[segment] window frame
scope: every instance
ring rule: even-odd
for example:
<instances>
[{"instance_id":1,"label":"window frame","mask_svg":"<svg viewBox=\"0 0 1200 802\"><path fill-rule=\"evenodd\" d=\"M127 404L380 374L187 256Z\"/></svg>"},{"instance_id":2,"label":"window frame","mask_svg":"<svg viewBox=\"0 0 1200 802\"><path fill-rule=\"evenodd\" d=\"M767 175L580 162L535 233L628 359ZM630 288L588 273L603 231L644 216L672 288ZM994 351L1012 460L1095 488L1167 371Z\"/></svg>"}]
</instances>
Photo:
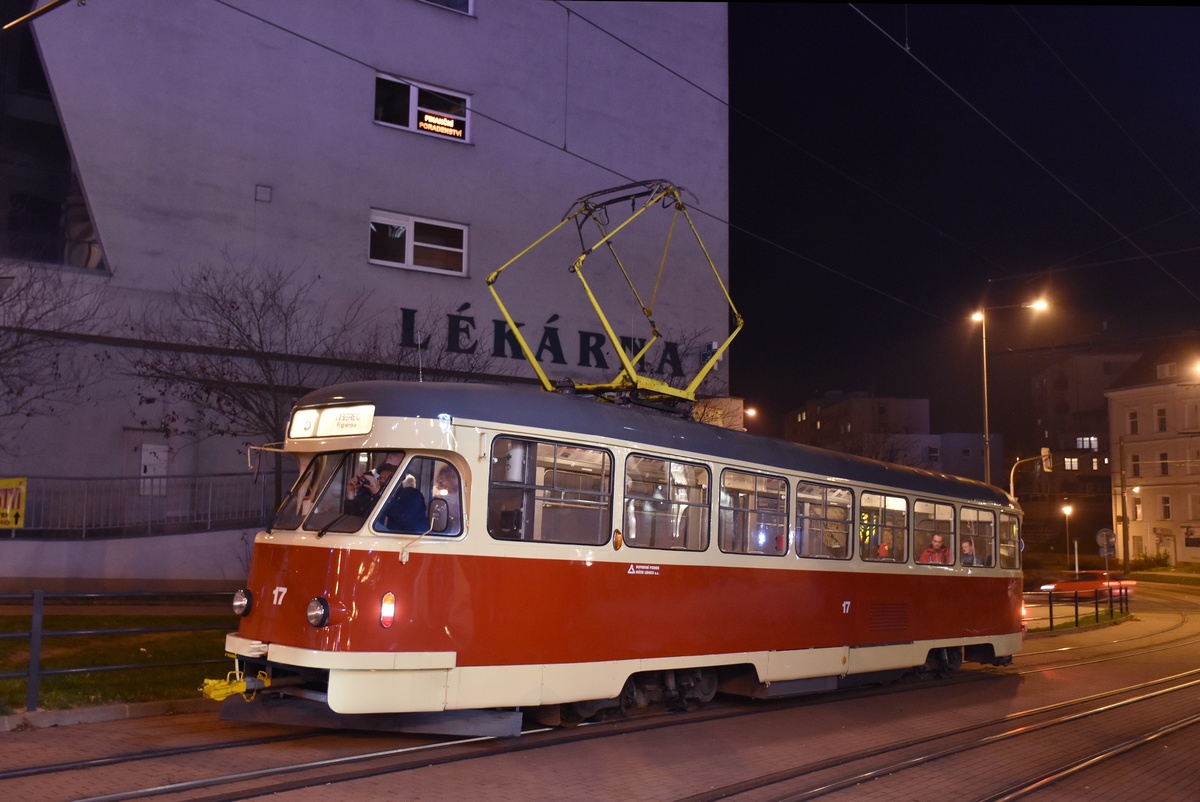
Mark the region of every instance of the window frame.
<instances>
[{"instance_id":1,"label":"window frame","mask_svg":"<svg viewBox=\"0 0 1200 802\"><path fill-rule=\"evenodd\" d=\"M911 505L908 497L895 495L879 490L864 490L860 493L858 512L860 559L865 562L878 563L905 564L909 562L912 518L910 512ZM895 507L889 507L888 500L903 502L903 523L899 526L888 518L889 513L894 515ZM902 531L899 539L903 542L904 552L901 556L896 554L897 529ZM879 520L868 520L869 510L880 512ZM867 500L872 497L877 497L881 502L877 505L870 505ZM882 548L885 544L884 535L886 535L886 556L879 556L884 553ZM872 549L871 540L879 540Z\"/></svg>"},{"instance_id":2,"label":"window frame","mask_svg":"<svg viewBox=\"0 0 1200 802\"><path fill-rule=\"evenodd\" d=\"M728 468L721 470L718 509L718 549L724 553L779 557L788 553L788 535L790 528L789 500L790 484L786 478L779 475ZM726 503L727 497L733 498L727 489L727 478L735 476L752 479L753 485L750 497L754 506L738 507ZM752 548L749 542L750 531L766 527L774 536L768 535L768 542L761 548ZM745 522L746 540L741 548L736 548L736 534L734 524L740 518ZM778 481L782 486L781 498L770 489L760 486L767 481ZM761 502L779 497L779 509L764 509Z\"/></svg>"},{"instance_id":3,"label":"window frame","mask_svg":"<svg viewBox=\"0 0 1200 802\"><path fill-rule=\"evenodd\" d=\"M372 208L370 214L371 239L368 244L368 263L375 265L459 278L470 278L469 259L469 226L429 218ZM374 228L375 224L405 228L404 263L378 257L373 254ZM446 253L461 254L461 271L456 271L429 265L415 264L415 255L418 247ZM418 225L436 227L459 232L462 238L462 250L427 241L418 242L416 232Z\"/></svg>"},{"instance_id":4,"label":"window frame","mask_svg":"<svg viewBox=\"0 0 1200 802\"><path fill-rule=\"evenodd\" d=\"M960 541L970 538L977 561L984 558L982 565L977 562L976 567L987 568L995 568L997 565L999 522L996 510L968 505L961 505L958 511L958 529ZM975 524L986 519L990 522L985 525L991 532L975 532L973 526L968 527L968 521ZM979 548L981 542L988 544L988 548L984 551Z\"/></svg>"},{"instance_id":5,"label":"window frame","mask_svg":"<svg viewBox=\"0 0 1200 802\"><path fill-rule=\"evenodd\" d=\"M854 488L801 480L797 481L795 487L796 541L795 545L796 557L803 559L817 559L848 560L854 555L854 515L855 493ZM827 535L840 531L843 536L840 555L835 551L828 550L829 542ZM831 491L838 491L847 495L847 504L830 504ZM809 532L820 535L821 553L809 548ZM805 514L810 505L819 504L820 515ZM813 501L808 489L822 490L819 502ZM840 518L831 514L830 509L844 510L844 517ZM806 511L801 510L801 503L806 504Z\"/></svg>"},{"instance_id":6,"label":"window frame","mask_svg":"<svg viewBox=\"0 0 1200 802\"><path fill-rule=\"evenodd\" d=\"M465 93L401 78L382 72L376 72L374 123L384 127L407 131L445 141L471 143L471 97ZM380 103L379 91L380 81L398 84L409 89L406 112L408 121L403 124L383 118ZM462 137L433 130L437 127L435 120L426 121L430 124L423 128L419 119L422 111L452 121L459 120L462 124ZM462 114L435 110L428 102L422 105L422 93L426 94L426 102L433 95L461 102ZM449 130L457 130L452 125Z\"/></svg>"},{"instance_id":7,"label":"window frame","mask_svg":"<svg viewBox=\"0 0 1200 802\"><path fill-rule=\"evenodd\" d=\"M707 552L710 546L712 515L712 470L710 464L666 457L658 454L642 452L629 452L624 463L621 512L623 545L633 548L666 551ZM688 546L690 538L686 530L682 537L682 544L658 545L657 541L663 536L652 530L648 538L638 540L634 504L642 504L642 516L649 514L653 529L657 529L657 522L669 516L671 530L667 535L672 542L680 539L678 523L689 523L692 511L703 511L703 520L698 527L701 540L696 547ZM667 494L660 498L650 495L631 493L631 461L636 459L665 463L668 480ZM677 466L701 470L705 483L699 487L703 492L703 501L678 498L675 480ZM646 505L659 505L659 509L646 509Z\"/></svg>"},{"instance_id":8,"label":"window frame","mask_svg":"<svg viewBox=\"0 0 1200 802\"><path fill-rule=\"evenodd\" d=\"M498 434L492 438L489 450L487 514L485 527L491 539L500 541L575 546L603 546L612 541L615 474L615 459L611 450L590 445L510 434ZM597 511L601 518L596 539L576 539L547 538L537 522L544 521L551 510L559 507ZM515 453L513 448L502 446L504 442L522 445L527 450L531 445L534 450L532 467L527 460L522 467L520 479L497 479L501 450L507 459ZM601 469L599 473L566 470L557 468L562 449L574 449L599 455L603 458L597 462ZM538 483L538 448L543 446L553 448L553 484ZM560 475L592 475L599 481L600 489L574 488L557 484ZM515 528L503 529L504 512L519 512ZM517 509L506 508L500 494L520 500Z\"/></svg>"},{"instance_id":9,"label":"window frame","mask_svg":"<svg viewBox=\"0 0 1200 802\"><path fill-rule=\"evenodd\" d=\"M916 563L922 565L954 565L959 561L958 540L956 536L958 516L952 503L932 499L918 498L912 504L912 519L911 526L913 538L913 553ZM925 548L931 545L934 533L942 536L949 553L949 561L945 563L927 562L920 560ZM938 516L939 508L949 512L949 529L938 528L938 524L941 520ZM920 518L922 505L927 505L933 508L931 517ZM926 522L932 522L933 526L925 526Z\"/></svg>"}]
</instances>

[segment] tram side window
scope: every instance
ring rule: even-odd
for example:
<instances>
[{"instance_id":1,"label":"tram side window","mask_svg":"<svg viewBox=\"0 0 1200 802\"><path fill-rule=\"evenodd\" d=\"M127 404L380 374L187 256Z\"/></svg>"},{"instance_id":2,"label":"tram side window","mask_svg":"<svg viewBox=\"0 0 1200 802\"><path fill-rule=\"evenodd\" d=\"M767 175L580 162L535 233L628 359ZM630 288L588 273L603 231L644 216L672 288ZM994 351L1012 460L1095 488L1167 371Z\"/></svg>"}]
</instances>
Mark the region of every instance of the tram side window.
<instances>
[{"instance_id":1,"label":"tram side window","mask_svg":"<svg viewBox=\"0 0 1200 802\"><path fill-rule=\"evenodd\" d=\"M1020 567L1020 520L1017 516L1001 512L1000 517L999 544L1000 542L999 559L1001 568L1016 569Z\"/></svg>"},{"instance_id":2,"label":"tram side window","mask_svg":"<svg viewBox=\"0 0 1200 802\"><path fill-rule=\"evenodd\" d=\"M914 552L917 556L917 563L951 565L955 563L957 554L954 533L955 515L953 505L919 500L914 503Z\"/></svg>"},{"instance_id":3,"label":"tram side window","mask_svg":"<svg viewBox=\"0 0 1200 802\"><path fill-rule=\"evenodd\" d=\"M860 507L860 547L862 560L889 562L907 562L908 502L906 498L874 493L862 493Z\"/></svg>"},{"instance_id":4,"label":"tram side window","mask_svg":"<svg viewBox=\"0 0 1200 802\"><path fill-rule=\"evenodd\" d=\"M456 536L463 532L461 486L458 470L446 460L429 457L414 457L403 469L400 481L396 483L390 496L375 519L375 529L381 532L406 534Z\"/></svg>"},{"instance_id":5,"label":"tram side window","mask_svg":"<svg viewBox=\"0 0 1200 802\"><path fill-rule=\"evenodd\" d=\"M488 507L487 529L493 538L588 545L602 545L608 541L611 530L612 486L612 456L607 451L570 444L499 437L493 442Z\"/></svg>"},{"instance_id":6,"label":"tram side window","mask_svg":"<svg viewBox=\"0 0 1200 802\"><path fill-rule=\"evenodd\" d=\"M797 482L797 556L809 558L844 559L850 556L853 493L850 489L830 487L806 482Z\"/></svg>"},{"instance_id":7,"label":"tram side window","mask_svg":"<svg viewBox=\"0 0 1200 802\"><path fill-rule=\"evenodd\" d=\"M970 543L974 556L974 564L981 567L994 567L996 563L996 514L991 511L968 507L960 508L959 520L960 536L964 543Z\"/></svg>"},{"instance_id":8,"label":"tram side window","mask_svg":"<svg viewBox=\"0 0 1200 802\"><path fill-rule=\"evenodd\" d=\"M633 454L626 460L624 544L633 547L702 551L707 548L709 535L709 472L707 466Z\"/></svg>"},{"instance_id":9,"label":"tram side window","mask_svg":"<svg viewBox=\"0 0 1200 802\"><path fill-rule=\"evenodd\" d=\"M784 555L787 550L787 481L781 477L767 476L730 470L725 470L721 477L720 506L718 524L718 545L723 552L772 555Z\"/></svg>"}]
</instances>

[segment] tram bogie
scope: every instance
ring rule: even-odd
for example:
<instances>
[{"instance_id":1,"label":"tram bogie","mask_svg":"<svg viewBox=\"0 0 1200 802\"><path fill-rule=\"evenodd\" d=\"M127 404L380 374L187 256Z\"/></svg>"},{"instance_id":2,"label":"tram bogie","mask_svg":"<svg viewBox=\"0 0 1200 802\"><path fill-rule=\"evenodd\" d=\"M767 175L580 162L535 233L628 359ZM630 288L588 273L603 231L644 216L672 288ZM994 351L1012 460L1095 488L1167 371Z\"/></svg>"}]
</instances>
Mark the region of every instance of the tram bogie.
<instances>
[{"instance_id":1,"label":"tram bogie","mask_svg":"<svg viewBox=\"0 0 1200 802\"><path fill-rule=\"evenodd\" d=\"M584 398L502 387L367 382L333 387L302 398L291 418L285 450L297 457L302 473L271 527L255 539L247 585L240 595L240 629L226 639L241 680L213 683L212 698L232 697L222 710L247 708L274 715L294 706L323 721L402 723L401 729L481 727L474 732L509 732L522 713L567 723L658 707L687 708L708 703L718 691L760 698L830 689L903 672L956 670L964 660L1002 665L1020 646L1019 508L1000 490L977 482L807 448Z\"/></svg>"}]
</instances>

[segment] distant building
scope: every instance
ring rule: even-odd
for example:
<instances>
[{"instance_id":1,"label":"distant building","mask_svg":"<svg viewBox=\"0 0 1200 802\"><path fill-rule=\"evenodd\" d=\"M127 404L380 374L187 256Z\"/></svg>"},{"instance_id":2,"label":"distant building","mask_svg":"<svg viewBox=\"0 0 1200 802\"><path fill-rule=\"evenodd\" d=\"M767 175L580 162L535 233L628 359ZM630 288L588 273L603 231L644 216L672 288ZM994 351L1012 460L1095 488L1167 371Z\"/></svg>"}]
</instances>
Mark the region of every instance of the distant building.
<instances>
[{"instance_id":1,"label":"distant building","mask_svg":"<svg viewBox=\"0 0 1200 802\"><path fill-rule=\"evenodd\" d=\"M863 393L831 392L788 413L784 426L784 439L828 449L970 478L983 479L983 434L930 434L929 400L876 397ZM999 464L998 459L1003 450L1003 436L992 434L993 462Z\"/></svg>"},{"instance_id":2,"label":"distant building","mask_svg":"<svg viewBox=\"0 0 1200 802\"><path fill-rule=\"evenodd\" d=\"M1008 454L1005 482L1012 476L1016 494L1024 510L1026 541L1060 554L1067 550L1074 559L1074 543L1068 548L1067 535L1080 542L1080 555L1097 555L1095 532L1111 525L1109 513L1111 444L1108 434L1108 407L1103 393L1140 357L1138 353L1112 350L1096 351L1077 348L1046 356L1043 367L1032 375L1030 383L1035 446L1026 453ZM1012 472L1012 464L1020 459L1038 457L1041 446L1050 448L1053 468L1049 474L1041 470L1040 462L1025 463ZM1069 522L1064 519L1063 507L1069 505L1072 509Z\"/></svg>"},{"instance_id":3,"label":"distant building","mask_svg":"<svg viewBox=\"0 0 1200 802\"><path fill-rule=\"evenodd\" d=\"M1111 462L1111 507L1119 552L1123 555L1126 543L1131 556L1165 553L1172 562L1200 562L1200 334L1170 340L1146 351L1105 394L1108 401L1108 433L1115 457Z\"/></svg>"}]
</instances>

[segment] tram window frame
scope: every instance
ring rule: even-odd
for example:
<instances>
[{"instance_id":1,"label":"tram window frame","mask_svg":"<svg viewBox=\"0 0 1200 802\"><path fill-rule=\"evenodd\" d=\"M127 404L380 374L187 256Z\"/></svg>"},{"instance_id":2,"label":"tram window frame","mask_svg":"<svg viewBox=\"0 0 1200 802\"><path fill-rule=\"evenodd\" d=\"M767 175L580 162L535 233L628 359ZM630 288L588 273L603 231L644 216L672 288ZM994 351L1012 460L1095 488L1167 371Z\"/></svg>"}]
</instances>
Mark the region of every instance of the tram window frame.
<instances>
[{"instance_id":1,"label":"tram window frame","mask_svg":"<svg viewBox=\"0 0 1200 802\"><path fill-rule=\"evenodd\" d=\"M959 508L958 523L960 540L968 540L972 543L976 557L976 567L993 568L997 566L997 541L998 525L996 511L964 505Z\"/></svg>"},{"instance_id":2,"label":"tram window frame","mask_svg":"<svg viewBox=\"0 0 1200 802\"><path fill-rule=\"evenodd\" d=\"M862 560L869 562L902 564L908 562L910 517L908 498L877 491L862 491L859 500L859 525L860 555Z\"/></svg>"},{"instance_id":3,"label":"tram window frame","mask_svg":"<svg viewBox=\"0 0 1200 802\"><path fill-rule=\"evenodd\" d=\"M955 565L958 560L956 529L957 516L953 504L925 499L916 499L913 504L913 553L918 564L927 565ZM944 563L921 560L925 549L931 547L933 535L941 535L948 552L948 561ZM948 516L943 520L942 515Z\"/></svg>"},{"instance_id":4,"label":"tram window frame","mask_svg":"<svg viewBox=\"0 0 1200 802\"><path fill-rule=\"evenodd\" d=\"M656 455L637 452L629 454L625 460L622 544L634 548L702 552L708 549L710 535L712 474L708 464L672 459ZM666 524L666 541L657 531L661 522ZM649 528L648 536L639 537L638 528ZM682 476L691 480L702 478L703 482L684 483ZM694 500L690 494L699 492L700 500ZM662 469L651 471L656 465Z\"/></svg>"},{"instance_id":5,"label":"tram window frame","mask_svg":"<svg viewBox=\"0 0 1200 802\"><path fill-rule=\"evenodd\" d=\"M728 469L722 470L718 514L718 547L722 552L766 556L785 556L788 550L789 512L789 482L783 476ZM740 479L750 480L750 488L736 488L730 480ZM743 506L734 505L735 499L749 502ZM752 537L752 533L757 533L757 538ZM768 483L778 483L772 487Z\"/></svg>"},{"instance_id":6,"label":"tram window frame","mask_svg":"<svg viewBox=\"0 0 1200 802\"><path fill-rule=\"evenodd\" d=\"M400 481L395 482L391 493L384 504L380 505L373 521L373 530L381 534L424 535L443 537L457 537L465 533L463 514L461 474L455 465L443 457L419 453L402 465ZM410 476L412 480L410 487L421 494L424 522L420 524L398 525L397 520L406 520L414 510L410 508L406 514L399 499L406 494L405 482Z\"/></svg>"},{"instance_id":7,"label":"tram window frame","mask_svg":"<svg viewBox=\"0 0 1200 802\"><path fill-rule=\"evenodd\" d=\"M1020 517L1011 513L1000 512L999 543L999 567L1003 569L1020 569L1021 537L1021 521Z\"/></svg>"},{"instance_id":8,"label":"tram window frame","mask_svg":"<svg viewBox=\"0 0 1200 802\"><path fill-rule=\"evenodd\" d=\"M833 559L846 560L852 556L852 526L854 503L854 489L798 480L795 487L796 499L796 553L798 558L815 559Z\"/></svg>"},{"instance_id":9,"label":"tram window frame","mask_svg":"<svg viewBox=\"0 0 1200 802\"><path fill-rule=\"evenodd\" d=\"M614 456L609 450L569 442L500 435L492 440L487 513L487 531L495 540L598 546L608 544L612 535L613 484ZM575 459L579 466L566 466L563 462L587 455L594 455L599 459L589 462L599 470L577 470L589 461ZM592 478L595 488L584 487L584 477ZM579 526L594 514L596 520L587 526ZM590 531L590 536L573 535L577 531ZM534 459L527 459L532 446Z\"/></svg>"}]
</instances>

